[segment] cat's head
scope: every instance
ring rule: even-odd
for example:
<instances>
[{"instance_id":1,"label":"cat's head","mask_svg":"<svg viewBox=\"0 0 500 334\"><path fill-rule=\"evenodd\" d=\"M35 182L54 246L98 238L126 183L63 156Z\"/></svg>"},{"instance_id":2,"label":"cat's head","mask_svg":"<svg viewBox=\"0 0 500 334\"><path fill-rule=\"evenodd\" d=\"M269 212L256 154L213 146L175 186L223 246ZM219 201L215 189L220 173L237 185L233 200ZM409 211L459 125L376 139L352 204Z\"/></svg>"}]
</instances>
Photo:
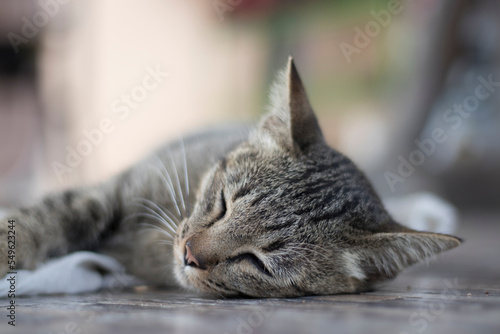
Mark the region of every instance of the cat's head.
<instances>
[{"instance_id":1,"label":"cat's head","mask_svg":"<svg viewBox=\"0 0 500 334\"><path fill-rule=\"evenodd\" d=\"M410 230L394 222L384 208L368 181L349 159L326 145L294 64L291 59L288 67L273 88L271 110L248 140L232 151L209 171L203 180L192 215L179 226L174 248L176 276L183 286L206 292L227 296L236 295L260 297L276 297L359 292L370 288L374 283L395 277L404 268L424 258L460 245L460 240L451 236Z\"/></svg>"}]
</instances>

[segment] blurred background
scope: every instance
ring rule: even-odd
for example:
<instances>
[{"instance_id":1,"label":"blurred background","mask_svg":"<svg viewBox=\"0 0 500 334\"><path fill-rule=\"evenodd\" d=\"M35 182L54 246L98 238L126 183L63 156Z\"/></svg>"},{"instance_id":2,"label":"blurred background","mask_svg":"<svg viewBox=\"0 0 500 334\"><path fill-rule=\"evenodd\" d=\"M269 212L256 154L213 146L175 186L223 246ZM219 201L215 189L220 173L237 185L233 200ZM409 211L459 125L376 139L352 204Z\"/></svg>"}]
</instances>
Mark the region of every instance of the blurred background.
<instances>
[{"instance_id":1,"label":"blurred background","mask_svg":"<svg viewBox=\"0 0 500 334\"><path fill-rule=\"evenodd\" d=\"M252 122L265 112L268 88L276 72L285 66L289 54L293 55L328 142L354 160L368 175L383 196L397 196L422 190L434 191L462 208L498 208L500 189L500 72L500 4L493 0L423 0L415 1L357 0L266 0L199 0L195 1L151 0L6 0L0 2L0 205L20 204L48 191L97 182L126 168L166 141L208 125L224 122Z\"/></svg>"}]
</instances>

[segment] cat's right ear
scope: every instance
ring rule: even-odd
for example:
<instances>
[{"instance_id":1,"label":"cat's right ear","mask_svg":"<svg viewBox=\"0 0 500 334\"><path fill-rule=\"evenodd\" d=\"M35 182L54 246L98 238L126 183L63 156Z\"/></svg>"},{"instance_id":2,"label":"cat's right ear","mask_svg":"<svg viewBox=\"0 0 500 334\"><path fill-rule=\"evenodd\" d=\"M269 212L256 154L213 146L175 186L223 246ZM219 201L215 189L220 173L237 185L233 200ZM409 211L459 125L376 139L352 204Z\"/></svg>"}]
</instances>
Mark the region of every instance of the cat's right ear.
<instances>
[{"instance_id":1,"label":"cat's right ear","mask_svg":"<svg viewBox=\"0 0 500 334\"><path fill-rule=\"evenodd\" d=\"M304 86L291 56L288 62L287 69L279 75L271 90L270 103L271 110L269 114L265 117L260 126L261 131L265 131L269 134L280 144L291 150L298 151L305 151L315 144L324 142L323 136L316 117L310 104Z\"/></svg>"}]
</instances>

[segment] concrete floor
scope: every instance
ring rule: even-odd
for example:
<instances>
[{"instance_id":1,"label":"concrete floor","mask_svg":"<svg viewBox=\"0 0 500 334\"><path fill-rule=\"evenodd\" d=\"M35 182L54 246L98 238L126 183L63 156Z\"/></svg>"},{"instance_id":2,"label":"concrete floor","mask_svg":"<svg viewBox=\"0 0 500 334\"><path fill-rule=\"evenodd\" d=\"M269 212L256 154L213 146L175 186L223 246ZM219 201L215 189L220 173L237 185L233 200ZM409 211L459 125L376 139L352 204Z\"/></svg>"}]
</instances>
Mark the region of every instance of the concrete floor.
<instances>
[{"instance_id":1,"label":"concrete floor","mask_svg":"<svg viewBox=\"0 0 500 334\"><path fill-rule=\"evenodd\" d=\"M475 214L465 215L457 235L465 239L464 245L443 255L428 265L421 265L410 269L391 282L374 292L356 295L321 296L289 299L216 299L170 291L126 291L75 296L55 296L18 299L16 327L8 326L4 300L1 308L0 333L41 333L45 334L76 333L112 333L129 334L157 332L166 333L219 333L223 334L278 333L339 333L343 332L362 333L500 333L500 214Z\"/></svg>"}]
</instances>

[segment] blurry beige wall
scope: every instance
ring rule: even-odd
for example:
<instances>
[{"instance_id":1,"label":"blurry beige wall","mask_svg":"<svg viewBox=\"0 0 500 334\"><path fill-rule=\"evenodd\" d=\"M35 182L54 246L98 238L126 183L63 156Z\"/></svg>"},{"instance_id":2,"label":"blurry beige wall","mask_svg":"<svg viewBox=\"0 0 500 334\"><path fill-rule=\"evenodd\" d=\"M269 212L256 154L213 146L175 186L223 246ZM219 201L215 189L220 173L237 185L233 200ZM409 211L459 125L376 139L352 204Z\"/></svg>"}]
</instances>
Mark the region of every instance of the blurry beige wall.
<instances>
[{"instance_id":1,"label":"blurry beige wall","mask_svg":"<svg viewBox=\"0 0 500 334\"><path fill-rule=\"evenodd\" d=\"M63 144L57 131L48 134L47 184L43 187L49 189L99 181L129 166L166 140L171 139L206 124L230 120L239 121L247 119L259 112L255 89L267 69L259 64L266 57L264 48L258 46L263 42L253 37L238 40L230 31L218 32L215 26L219 23L209 2L193 4L188 1L173 1L151 0L145 1L93 0L89 1L74 1L62 7L47 28L42 42L40 63L42 100L51 124L63 131ZM54 161L67 166L66 159L68 151L67 146L76 151L91 152L79 162L72 159L75 169L54 171ZM99 128L104 119L108 132L101 141L96 132L91 149L82 142L87 140L83 132ZM122 94L132 94L138 99L131 98L130 113L125 111L128 102L121 102ZM169 74L158 81L147 77L158 69ZM145 80L150 91L140 88Z\"/></svg>"}]
</instances>

